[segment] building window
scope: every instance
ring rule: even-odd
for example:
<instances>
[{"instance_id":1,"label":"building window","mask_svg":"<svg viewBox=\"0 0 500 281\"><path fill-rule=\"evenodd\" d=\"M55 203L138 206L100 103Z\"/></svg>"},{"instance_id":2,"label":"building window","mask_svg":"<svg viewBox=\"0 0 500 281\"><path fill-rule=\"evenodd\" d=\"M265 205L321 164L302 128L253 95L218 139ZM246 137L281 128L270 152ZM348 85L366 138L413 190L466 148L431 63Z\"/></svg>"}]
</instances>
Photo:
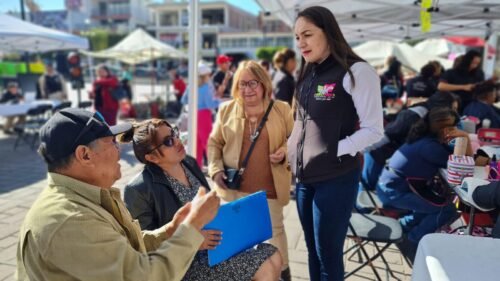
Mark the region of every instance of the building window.
<instances>
[{"instance_id":1,"label":"building window","mask_svg":"<svg viewBox=\"0 0 500 281\"><path fill-rule=\"evenodd\" d=\"M202 15L202 24L205 25L224 25L224 10L222 9L205 9L201 11Z\"/></svg>"},{"instance_id":2,"label":"building window","mask_svg":"<svg viewBox=\"0 0 500 281\"><path fill-rule=\"evenodd\" d=\"M188 26L189 24L189 17L187 9L183 9L185 10L182 10L181 15L181 25L184 26Z\"/></svg>"},{"instance_id":3,"label":"building window","mask_svg":"<svg viewBox=\"0 0 500 281\"><path fill-rule=\"evenodd\" d=\"M205 49L212 49L216 47L216 34L202 34L202 48Z\"/></svg>"},{"instance_id":4,"label":"building window","mask_svg":"<svg viewBox=\"0 0 500 281\"><path fill-rule=\"evenodd\" d=\"M250 38L250 47L258 47L262 46L262 38Z\"/></svg>"},{"instance_id":5,"label":"building window","mask_svg":"<svg viewBox=\"0 0 500 281\"><path fill-rule=\"evenodd\" d=\"M276 45L279 46L283 46L291 48L293 48L293 39L290 37L276 37L277 41Z\"/></svg>"},{"instance_id":6,"label":"building window","mask_svg":"<svg viewBox=\"0 0 500 281\"><path fill-rule=\"evenodd\" d=\"M173 12L166 12L160 13L160 26L178 26L179 21L178 18L178 13L175 11L171 11Z\"/></svg>"},{"instance_id":7,"label":"building window","mask_svg":"<svg viewBox=\"0 0 500 281\"><path fill-rule=\"evenodd\" d=\"M108 8L108 13L110 16L115 15L126 15L130 14L130 7L128 3L109 3Z\"/></svg>"},{"instance_id":8,"label":"building window","mask_svg":"<svg viewBox=\"0 0 500 281\"><path fill-rule=\"evenodd\" d=\"M175 47L178 48L181 46L181 40L179 34L175 33L161 33L159 37L161 41L165 42L165 43Z\"/></svg>"},{"instance_id":9,"label":"building window","mask_svg":"<svg viewBox=\"0 0 500 281\"><path fill-rule=\"evenodd\" d=\"M230 42L230 40L228 39L221 39L220 45L222 45L219 47L225 48L229 48Z\"/></svg>"}]
</instances>

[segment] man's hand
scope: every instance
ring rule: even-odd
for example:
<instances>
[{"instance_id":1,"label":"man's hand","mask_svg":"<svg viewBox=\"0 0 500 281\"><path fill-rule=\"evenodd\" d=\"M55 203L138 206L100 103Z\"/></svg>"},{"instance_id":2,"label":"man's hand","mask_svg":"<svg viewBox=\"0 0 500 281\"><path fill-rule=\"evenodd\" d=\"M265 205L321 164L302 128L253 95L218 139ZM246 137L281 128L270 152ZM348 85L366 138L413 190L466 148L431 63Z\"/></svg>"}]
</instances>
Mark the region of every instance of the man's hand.
<instances>
[{"instance_id":1,"label":"man's hand","mask_svg":"<svg viewBox=\"0 0 500 281\"><path fill-rule=\"evenodd\" d=\"M191 209L191 202L189 202L186 204L178 210L177 211L174 215L173 219L166 225L166 229L167 237L171 237L181 223L185 220Z\"/></svg>"},{"instance_id":2,"label":"man's hand","mask_svg":"<svg viewBox=\"0 0 500 281\"><path fill-rule=\"evenodd\" d=\"M200 187L196 196L191 202L191 207L185 221L190 224L197 229L200 230L216 216L220 204L220 200L217 196L214 190L206 194L206 190L204 187Z\"/></svg>"},{"instance_id":3,"label":"man's hand","mask_svg":"<svg viewBox=\"0 0 500 281\"><path fill-rule=\"evenodd\" d=\"M199 250L215 249L218 245L220 245L222 238L222 232L217 230L202 230L201 232L205 239L201 246L200 246Z\"/></svg>"},{"instance_id":4,"label":"man's hand","mask_svg":"<svg viewBox=\"0 0 500 281\"><path fill-rule=\"evenodd\" d=\"M223 171L222 171L215 174L213 179L216 184L220 187L224 189L228 189L228 188L225 183L225 181L227 178Z\"/></svg>"}]
</instances>

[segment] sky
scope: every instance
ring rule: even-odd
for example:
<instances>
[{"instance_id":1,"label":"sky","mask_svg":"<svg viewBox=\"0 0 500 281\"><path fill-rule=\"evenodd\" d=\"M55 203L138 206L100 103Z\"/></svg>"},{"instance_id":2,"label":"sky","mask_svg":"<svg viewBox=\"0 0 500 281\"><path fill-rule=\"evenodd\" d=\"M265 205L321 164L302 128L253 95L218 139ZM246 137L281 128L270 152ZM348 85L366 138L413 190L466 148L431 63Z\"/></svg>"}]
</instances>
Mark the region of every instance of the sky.
<instances>
[{"instance_id":1,"label":"sky","mask_svg":"<svg viewBox=\"0 0 500 281\"><path fill-rule=\"evenodd\" d=\"M230 3L247 11L256 15L260 9L257 3L253 0L224 0ZM64 0L34 0L38 4L42 10L60 10L64 9ZM15 11L20 12L20 0L0 0L0 12ZM163 2L157 0L155 2Z\"/></svg>"}]
</instances>

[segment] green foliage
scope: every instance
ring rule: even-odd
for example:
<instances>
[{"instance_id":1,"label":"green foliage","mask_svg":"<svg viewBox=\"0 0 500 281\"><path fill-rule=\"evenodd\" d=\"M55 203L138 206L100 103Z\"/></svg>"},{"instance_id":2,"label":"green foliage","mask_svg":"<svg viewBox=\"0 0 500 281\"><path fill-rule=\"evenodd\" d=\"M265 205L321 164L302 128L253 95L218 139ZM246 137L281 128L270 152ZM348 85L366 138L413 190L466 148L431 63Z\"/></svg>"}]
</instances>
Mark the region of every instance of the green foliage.
<instances>
[{"instance_id":1,"label":"green foliage","mask_svg":"<svg viewBox=\"0 0 500 281\"><path fill-rule=\"evenodd\" d=\"M273 57L275 54L277 52L282 49L287 48L283 46L278 46L276 47L262 47L258 48L256 52L256 56L258 59L265 60L272 62Z\"/></svg>"},{"instance_id":2,"label":"green foliage","mask_svg":"<svg viewBox=\"0 0 500 281\"><path fill-rule=\"evenodd\" d=\"M91 47L91 51L99 51L113 46L125 37L128 34L123 34L113 33L107 30L103 29L93 29L86 32L82 32L81 35L86 37L89 39Z\"/></svg>"}]
</instances>

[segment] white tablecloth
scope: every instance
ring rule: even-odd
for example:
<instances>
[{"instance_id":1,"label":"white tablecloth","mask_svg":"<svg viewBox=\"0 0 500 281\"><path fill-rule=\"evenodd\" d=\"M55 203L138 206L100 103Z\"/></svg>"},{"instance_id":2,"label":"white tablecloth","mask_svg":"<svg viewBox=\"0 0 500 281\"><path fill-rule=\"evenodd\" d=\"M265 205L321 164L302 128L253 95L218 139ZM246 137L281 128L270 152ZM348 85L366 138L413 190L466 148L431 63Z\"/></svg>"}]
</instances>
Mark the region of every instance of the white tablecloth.
<instances>
[{"instance_id":1,"label":"white tablecloth","mask_svg":"<svg viewBox=\"0 0 500 281\"><path fill-rule=\"evenodd\" d=\"M412 281L473 281L477 280L486 281L496 281L500 280L500 239L487 238L481 237L434 233L427 235L420 241L417 252L413 268Z\"/></svg>"},{"instance_id":2,"label":"white tablecloth","mask_svg":"<svg viewBox=\"0 0 500 281\"><path fill-rule=\"evenodd\" d=\"M60 104L60 101L56 100L38 100L27 103L11 104L0 104L0 116L7 117L12 116L25 115L28 111L30 109L43 104L49 104L53 106L54 107Z\"/></svg>"}]
</instances>

